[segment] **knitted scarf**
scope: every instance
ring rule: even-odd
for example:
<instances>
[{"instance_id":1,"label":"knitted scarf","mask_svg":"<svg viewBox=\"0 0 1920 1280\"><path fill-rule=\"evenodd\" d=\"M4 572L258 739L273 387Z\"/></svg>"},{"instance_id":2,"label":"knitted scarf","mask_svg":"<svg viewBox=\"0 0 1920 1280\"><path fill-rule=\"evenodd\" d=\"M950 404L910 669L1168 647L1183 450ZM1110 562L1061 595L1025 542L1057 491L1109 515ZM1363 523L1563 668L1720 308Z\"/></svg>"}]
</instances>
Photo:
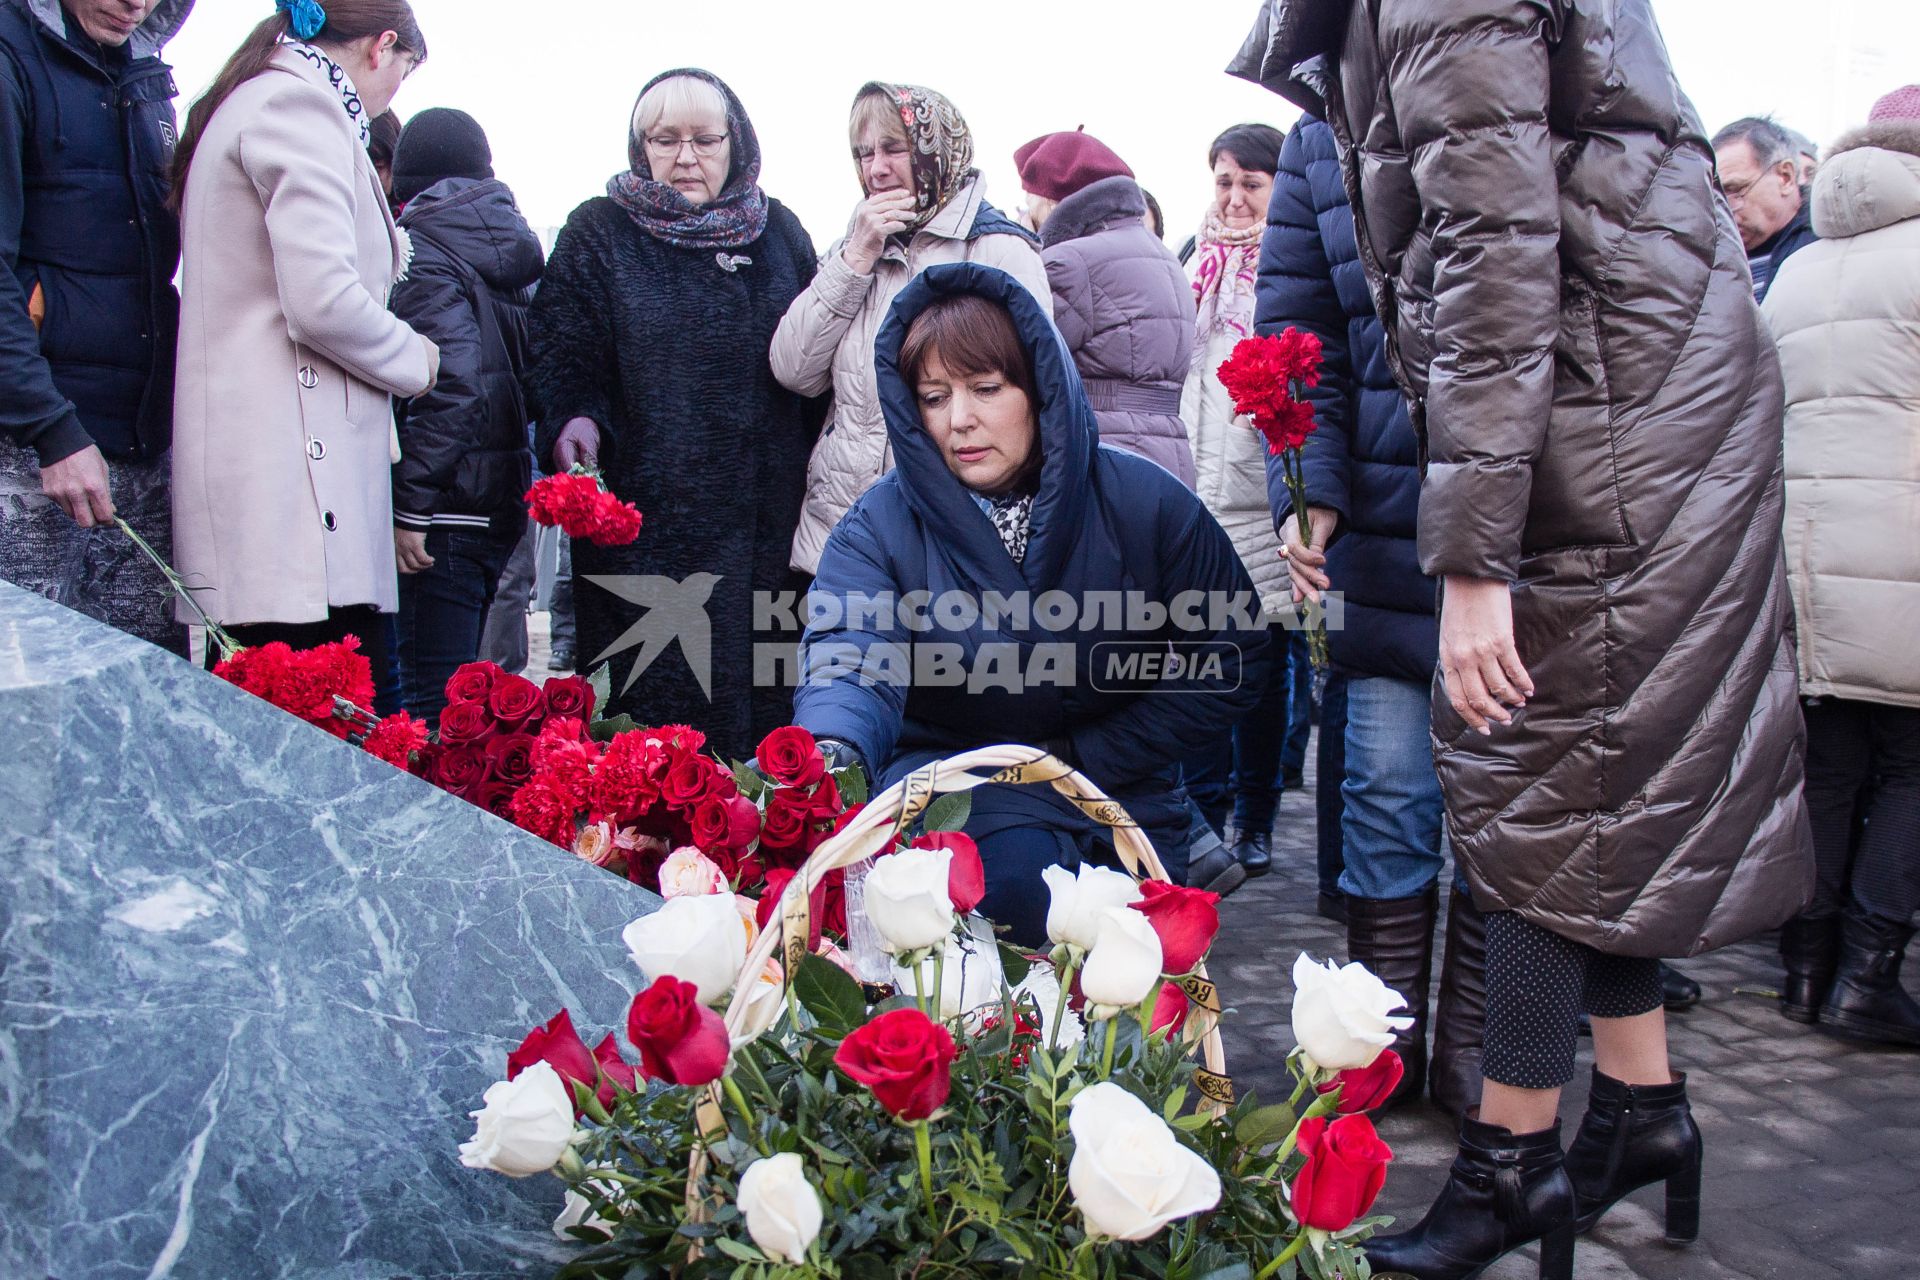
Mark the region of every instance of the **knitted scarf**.
<instances>
[{"instance_id":1,"label":"knitted scarf","mask_svg":"<svg viewBox=\"0 0 1920 1280\"><path fill-rule=\"evenodd\" d=\"M1265 228L1259 223L1239 230L1227 227L1216 208L1209 209L1196 240L1196 249L1188 268L1197 308L1195 360L1205 359L1209 340L1224 333L1245 338L1251 331L1255 302L1254 289L1260 242Z\"/></svg>"},{"instance_id":2,"label":"knitted scarf","mask_svg":"<svg viewBox=\"0 0 1920 1280\"><path fill-rule=\"evenodd\" d=\"M917 212L907 232L917 231L936 216L957 191L979 174L973 163L973 143L969 127L955 106L942 94L919 86L870 82L856 94L856 103L872 94L883 94L895 104L912 151L911 161Z\"/></svg>"},{"instance_id":3,"label":"knitted scarf","mask_svg":"<svg viewBox=\"0 0 1920 1280\"><path fill-rule=\"evenodd\" d=\"M314 46L295 39L282 39L282 46L321 70L338 96L349 119L356 127L360 145L364 148L370 139L371 121L362 104L357 89L344 68Z\"/></svg>"},{"instance_id":4,"label":"knitted scarf","mask_svg":"<svg viewBox=\"0 0 1920 1280\"><path fill-rule=\"evenodd\" d=\"M729 175L721 193L705 205L695 205L672 186L653 180L643 138L629 135L629 171L616 175L608 181L607 192L648 235L681 248L726 250L739 248L757 241L767 228L768 200L758 184L762 158L755 130L732 89L717 77L700 69L685 68L661 73L644 87L640 97L662 81L675 76L690 76L713 85L725 100L732 158Z\"/></svg>"}]
</instances>

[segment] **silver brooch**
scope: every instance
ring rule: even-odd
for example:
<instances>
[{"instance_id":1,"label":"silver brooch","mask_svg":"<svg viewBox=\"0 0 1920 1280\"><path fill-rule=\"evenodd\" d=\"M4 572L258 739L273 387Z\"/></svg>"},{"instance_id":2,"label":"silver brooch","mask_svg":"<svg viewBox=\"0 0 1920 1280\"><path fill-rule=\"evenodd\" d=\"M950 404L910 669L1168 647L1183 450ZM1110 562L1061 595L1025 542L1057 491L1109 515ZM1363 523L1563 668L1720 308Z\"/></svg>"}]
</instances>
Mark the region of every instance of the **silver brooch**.
<instances>
[{"instance_id":1,"label":"silver brooch","mask_svg":"<svg viewBox=\"0 0 1920 1280\"><path fill-rule=\"evenodd\" d=\"M716 256L716 263L724 270L729 273L736 273L741 265L751 265L752 261L751 257L744 255L731 255L720 251Z\"/></svg>"}]
</instances>

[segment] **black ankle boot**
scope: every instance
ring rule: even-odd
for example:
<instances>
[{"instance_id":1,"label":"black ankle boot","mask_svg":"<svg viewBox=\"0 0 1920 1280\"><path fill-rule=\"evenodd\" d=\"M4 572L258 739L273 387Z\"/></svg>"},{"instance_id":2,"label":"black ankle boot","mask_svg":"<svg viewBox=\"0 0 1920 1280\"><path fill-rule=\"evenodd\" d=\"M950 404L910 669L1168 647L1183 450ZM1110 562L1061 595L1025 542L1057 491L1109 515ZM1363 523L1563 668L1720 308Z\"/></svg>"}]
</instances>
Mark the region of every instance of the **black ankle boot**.
<instances>
[{"instance_id":1,"label":"black ankle boot","mask_svg":"<svg viewBox=\"0 0 1920 1280\"><path fill-rule=\"evenodd\" d=\"M1432 886L1418 896L1394 899L1348 898L1348 959L1359 962L1405 999L1413 1024L1397 1033L1392 1048L1400 1055L1405 1068L1404 1078L1378 1110L1384 1111L1409 1098L1418 1098L1425 1087L1427 1060L1426 1036L1432 968L1432 941L1438 913L1438 886Z\"/></svg>"},{"instance_id":2,"label":"black ankle boot","mask_svg":"<svg viewBox=\"0 0 1920 1280\"><path fill-rule=\"evenodd\" d=\"M1666 1185L1666 1239L1669 1244L1690 1243L1697 1237L1703 1142L1687 1101L1684 1074L1666 1085L1626 1085L1594 1069L1587 1113L1566 1155L1565 1166L1575 1189L1578 1211L1577 1231L1589 1231L1609 1208L1634 1190L1663 1180Z\"/></svg>"},{"instance_id":3,"label":"black ankle boot","mask_svg":"<svg viewBox=\"0 0 1920 1280\"><path fill-rule=\"evenodd\" d=\"M1920 1046L1920 1005L1901 987L1900 972L1905 950L1915 931L1912 926L1878 917L1850 905L1844 915L1839 964L1832 988L1818 1015L1823 1028L1854 1038L1889 1044Z\"/></svg>"},{"instance_id":4,"label":"black ankle boot","mask_svg":"<svg viewBox=\"0 0 1920 1280\"><path fill-rule=\"evenodd\" d=\"M1575 1201L1559 1144L1559 1126L1523 1136L1467 1117L1462 1123L1458 1154L1439 1196L1418 1225L1407 1232L1376 1238L1364 1246L1375 1277L1408 1276L1418 1280L1472 1280L1504 1255L1536 1240L1542 1241L1538 1274L1542 1280L1571 1280L1573 1272Z\"/></svg>"},{"instance_id":5,"label":"black ankle boot","mask_svg":"<svg viewBox=\"0 0 1920 1280\"><path fill-rule=\"evenodd\" d=\"M1779 1010L1783 1017L1805 1024L1818 1023L1820 1009L1831 989L1838 963L1841 921L1837 914L1819 918L1803 916L1788 922L1781 930L1779 949L1785 972Z\"/></svg>"},{"instance_id":6,"label":"black ankle boot","mask_svg":"<svg viewBox=\"0 0 1920 1280\"><path fill-rule=\"evenodd\" d=\"M1433 1102L1458 1120L1479 1104L1483 1080L1481 1070L1486 1010L1485 968L1486 962L1485 918L1467 894L1454 891L1449 895L1446 945L1433 1021L1429 1083Z\"/></svg>"},{"instance_id":7,"label":"black ankle boot","mask_svg":"<svg viewBox=\"0 0 1920 1280\"><path fill-rule=\"evenodd\" d=\"M1660 973L1664 1008L1669 1012L1677 1012L1690 1009L1699 1004L1703 995L1701 984L1663 961L1660 965Z\"/></svg>"},{"instance_id":8,"label":"black ankle boot","mask_svg":"<svg viewBox=\"0 0 1920 1280\"><path fill-rule=\"evenodd\" d=\"M1233 853L1236 859L1246 871L1249 879L1267 875L1271 868L1271 834L1267 831L1241 833L1233 847Z\"/></svg>"}]
</instances>

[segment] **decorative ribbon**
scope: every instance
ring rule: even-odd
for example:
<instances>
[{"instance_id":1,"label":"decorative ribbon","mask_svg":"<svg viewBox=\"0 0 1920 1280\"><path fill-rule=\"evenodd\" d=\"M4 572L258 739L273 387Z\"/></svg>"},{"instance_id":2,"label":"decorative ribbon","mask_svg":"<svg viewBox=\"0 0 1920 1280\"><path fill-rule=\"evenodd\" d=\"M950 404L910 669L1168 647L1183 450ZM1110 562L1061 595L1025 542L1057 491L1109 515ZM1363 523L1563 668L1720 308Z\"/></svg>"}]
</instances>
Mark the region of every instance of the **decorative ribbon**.
<instances>
[{"instance_id":1,"label":"decorative ribbon","mask_svg":"<svg viewBox=\"0 0 1920 1280\"><path fill-rule=\"evenodd\" d=\"M1195 1067L1194 1080L1198 1091L1212 1102L1223 1105L1231 1105L1234 1100L1234 1091L1231 1078L1203 1067Z\"/></svg>"},{"instance_id":2,"label":"decorative ribbon","mask_svg":"<svg viewBox=\"0 0 1920 1280\"><path fill-rule=\"evenodd\" d=\"M318 35L327 23L327 12L318 0L276 0L276 9L289 14L291 31L300 40L309 41Z\"/></svg>"},{"instance_id":3,"label":"decorative ribbon","mask_svg":"<svg viewBox=\"0 0 1920 1280\"><path fill-rule=\"evenodd\" d=\"M804 869L792 877L780 902L782 964L784 981L790 985L796 980L801 964L808 953L811 930L810 919L810 900Z\"/></svg>"}]
</instances>

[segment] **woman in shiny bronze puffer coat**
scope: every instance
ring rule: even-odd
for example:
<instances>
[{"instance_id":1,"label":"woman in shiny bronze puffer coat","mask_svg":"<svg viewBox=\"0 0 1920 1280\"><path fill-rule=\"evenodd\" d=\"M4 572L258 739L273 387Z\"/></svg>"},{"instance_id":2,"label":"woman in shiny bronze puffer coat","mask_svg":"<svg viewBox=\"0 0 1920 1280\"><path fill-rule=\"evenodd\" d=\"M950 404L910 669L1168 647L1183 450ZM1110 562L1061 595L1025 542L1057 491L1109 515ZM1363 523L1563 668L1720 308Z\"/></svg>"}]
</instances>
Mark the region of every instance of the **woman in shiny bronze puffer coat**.
<instances>
[{"instance_id":1,"label":"woman in shiny bronze puffer coat","mask_svg":"<svg viewBox=\"0 0 1920 1280\"><path fill-rule=\"evenodd\" d=\"M1647 0L1269 0L1233 69L1325 117L1338 138L1375 303L1388 323L1388 354L1425 445L1418 537L1423 571L1444 579L1433 736L1453 846L1488 917L1487 1089L1444 1194L1418 1228L1369 1245L1375 1271L1457 1280L1524 1242L1545 1237L1541 1274L1569 1274L1573 1235L1633 1187L1667 1181L1670 1238L1693 1238L1701 1149L1680 1079L1669 1074L1656 957L1689 955L1745 938L1791 917L1812 886L1782 554L1781 379L1697 115L1677 86ZM1563 1158L1556 1116L1581 1009L1593 1014L1597 1064L1590 1112Z\"/></svg>"}]
</instances>

